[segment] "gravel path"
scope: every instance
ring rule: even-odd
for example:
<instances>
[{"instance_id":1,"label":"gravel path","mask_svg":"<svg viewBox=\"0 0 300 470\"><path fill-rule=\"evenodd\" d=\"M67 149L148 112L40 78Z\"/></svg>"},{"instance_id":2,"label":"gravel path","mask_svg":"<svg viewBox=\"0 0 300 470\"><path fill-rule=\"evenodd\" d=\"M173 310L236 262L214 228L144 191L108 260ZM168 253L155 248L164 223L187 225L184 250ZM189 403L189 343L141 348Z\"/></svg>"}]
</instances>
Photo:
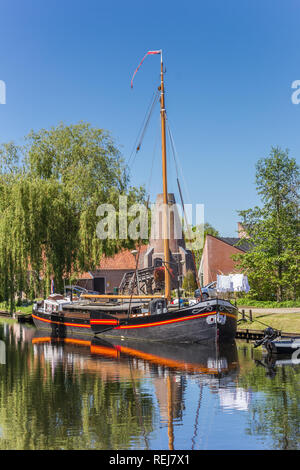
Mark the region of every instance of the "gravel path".
<instances>
[{"instance_id":1,"label":"gravel path","mask_svg":"<svg viewBox=\"0 0 300 470\"><path fill-rule=\"evenodd\" d=\"M300 309L299 307L287 308L265 308L245 307L239 307L239 311L245 310L245 313L248 313L251 308L252 312L252 313L265 314L287 313L300 313Z\"/></svg>"}]
</instances>

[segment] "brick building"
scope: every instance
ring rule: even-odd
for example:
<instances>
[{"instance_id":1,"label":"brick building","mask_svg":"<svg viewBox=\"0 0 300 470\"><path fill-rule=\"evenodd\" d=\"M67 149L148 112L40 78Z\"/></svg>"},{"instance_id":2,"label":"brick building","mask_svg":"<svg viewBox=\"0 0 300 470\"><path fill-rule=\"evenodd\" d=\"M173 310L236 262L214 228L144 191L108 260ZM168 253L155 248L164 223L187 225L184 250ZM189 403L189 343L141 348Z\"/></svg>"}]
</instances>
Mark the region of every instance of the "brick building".
<instances>
[{"instance_id":1,"label":"brick building","mask_svg":"<svg viewBox=\"0 0 300 470\"><path fill-rule=\"evenodd\" d=\"M136 269L136 259L130 250L124 250L111 257L103 257L97 270L83 273L77 281L77 284L89 290L94 290L100 292L101 294L108 293L113 293L114 288L119 286L125 273ZM142 268L143 262L143 255L147 249L147 245L142 245L140 251L138 269Z\"/></svg>"},{"instance_id":2,"label":"brick building","mask_svg":"<svg viewBox=\"0 0 300 470\"><path fill-rule=\"evenodd\" d=\"M217 237L210 235L206 236L199 272L199 278L202 286L206 285L211 282L216 281L217 277L217 274L222 274L227 275L233 273L237 273L236 264L231 257L231 255L244 253L250 250L250 246L247 240L248 236L243 227L238 222L238 237Z\"/></svg>"}]
</instances>

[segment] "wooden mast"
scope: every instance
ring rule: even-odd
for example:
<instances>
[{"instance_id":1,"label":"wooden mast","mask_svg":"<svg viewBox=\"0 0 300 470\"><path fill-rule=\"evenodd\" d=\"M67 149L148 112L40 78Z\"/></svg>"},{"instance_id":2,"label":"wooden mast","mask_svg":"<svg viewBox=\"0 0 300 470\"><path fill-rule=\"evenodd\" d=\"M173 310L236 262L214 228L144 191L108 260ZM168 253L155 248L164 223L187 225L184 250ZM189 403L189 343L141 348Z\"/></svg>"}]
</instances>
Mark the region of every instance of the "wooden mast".
<instances>
[{"instance_id":1,"label":"wooden mast","mask_svg":"<svg viewBox=\"0 0 300 470\"><path fill-rule=\"evenodd\" d=\"M163 204L164 208L163 213L163 232L164 250L165 272L165 296L169 301L171 298L171 290L170 275L169 271L170 267L169 235L168 224L168 199L167 176L167 170L166 147L166 135L165 112L164 82L163 68L162 51L161 52L161 75L160 94L161 92L160 101L161 123L162 153L162 165L163 187Z\"/></svg>"}]
</instances>

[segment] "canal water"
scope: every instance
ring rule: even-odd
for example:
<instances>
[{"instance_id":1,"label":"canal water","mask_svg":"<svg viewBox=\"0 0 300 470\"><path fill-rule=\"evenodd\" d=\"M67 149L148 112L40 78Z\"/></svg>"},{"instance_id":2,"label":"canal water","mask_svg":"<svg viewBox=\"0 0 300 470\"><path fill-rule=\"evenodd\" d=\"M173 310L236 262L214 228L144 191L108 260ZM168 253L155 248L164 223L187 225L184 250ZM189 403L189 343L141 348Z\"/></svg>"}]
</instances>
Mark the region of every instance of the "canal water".
<instances>
[{"instance_id":1,"label":"canal water","mask_svg":"<svg viewBox=\"0 0 300 470\"><path fill-rule=\"evenodd\" d=\"M300 449L300 364L298 359L282 358L278 361L271 359L259 348L253 350L253 344L239 341L219 350L198 345L174 346L122 342L115 344L85 337L55 338L32 327L0 320L0 450L93 450L245 450Z\"/></svg>"}]
</instances>

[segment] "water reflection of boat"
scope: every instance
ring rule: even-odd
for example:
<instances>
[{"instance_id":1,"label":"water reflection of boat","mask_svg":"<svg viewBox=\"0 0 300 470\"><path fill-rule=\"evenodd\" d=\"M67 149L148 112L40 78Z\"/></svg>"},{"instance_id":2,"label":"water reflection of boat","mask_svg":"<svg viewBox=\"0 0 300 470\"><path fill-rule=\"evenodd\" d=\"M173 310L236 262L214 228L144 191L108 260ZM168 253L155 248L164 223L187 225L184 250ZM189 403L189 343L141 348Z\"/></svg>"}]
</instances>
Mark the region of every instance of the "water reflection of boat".
<instances>
[{"instance_id":1,"label":"water reflection of boat","mask_svg":"<svg viewBox=\"0 0 300 470\"><path fill-rule=\"evenodd\" d=\"M51 334L38 330L31 341L35 346L47 344L64 348L65 352L70 352L70 348L79 353L87 354L92 358L105 358L109 357L119 360L127 360L131 358L148 362L148 363L170 369L185 372L191 374L195 373L208 374L212 376L218 376L225 375L237 369L238 363L237 350L235 342L228 345L196 344L184 345L180 344L176 345L172 344L154 343L135 341L120 341L115 340L108 341L95 337L88 338L84 335L73 335L62 337Z\"/></svg>"},{"instance_id":2,"label":"water reflection of boat","mask_svg":"<svg viewBox=\"0 0 300 470\"><path fill-rule=\"evenodd\" d=\"M228 345L212 344L205 345L201 344L179 345L133 341L124 341L118 340L107 341L96 337L88 338L83 335L77 335L67 336L63 338L55 335L50 335L41 331L37 331L31 342L36 346L46 344L54 345L62 347L66 352L70 352L70 349L79 353L87 354L92 358L110 358L122 361L134 358L137 361L143 361L156 366L160 366L175 371L180 371L189 374L203 374L218 377L225 376L236 370L238 366L237 348L234 342Z\"/></svg>"},{"instance_id":3,"label":"water reflection of boat","mask_svg":"<svg viewBox=\"0 0 300 470\"><path fill-rule=\"evenodd\" d=\"M144 342L115 340L109 343L120 352L121 357L133 358L142 360L154 365L161 366L176 371L176 370L192 374L207 374L213 376L220 376L225 375L236 369L238 363L235 343L228 345L197 344L185 345L178 344L178 345L169 344ZM97 352L97 344L95 341L92 350Z\"/></svg>"}]
</instances>

